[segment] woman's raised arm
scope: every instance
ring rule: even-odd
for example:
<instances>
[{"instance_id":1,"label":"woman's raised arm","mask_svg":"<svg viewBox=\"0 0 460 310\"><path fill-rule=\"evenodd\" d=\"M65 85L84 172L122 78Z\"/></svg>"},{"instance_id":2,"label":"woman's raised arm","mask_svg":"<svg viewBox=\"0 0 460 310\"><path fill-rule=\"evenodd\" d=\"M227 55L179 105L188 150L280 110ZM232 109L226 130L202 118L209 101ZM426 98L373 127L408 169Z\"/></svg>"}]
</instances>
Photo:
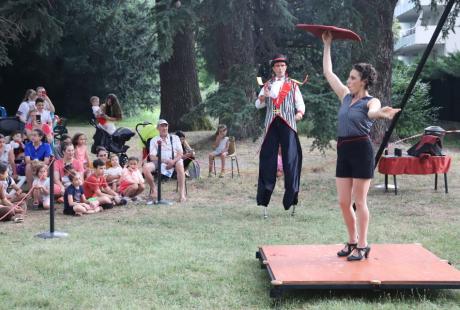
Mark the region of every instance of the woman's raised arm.
<instances>
[{"instance_id":1,"label":"woman's raised arm","mask_svg":"<svg viewBox=\"0 0 460 310\"><path fill-rule=\"evenodd\" d=\"M322 35L324 45L323 58L323 73L332 89L339 98L341 102L343 99L349 92L348 88L346 87L334 73L332 69L331 50L332 39L332 35L329 31L325 31Z\"/></svg>"}]
</instances>

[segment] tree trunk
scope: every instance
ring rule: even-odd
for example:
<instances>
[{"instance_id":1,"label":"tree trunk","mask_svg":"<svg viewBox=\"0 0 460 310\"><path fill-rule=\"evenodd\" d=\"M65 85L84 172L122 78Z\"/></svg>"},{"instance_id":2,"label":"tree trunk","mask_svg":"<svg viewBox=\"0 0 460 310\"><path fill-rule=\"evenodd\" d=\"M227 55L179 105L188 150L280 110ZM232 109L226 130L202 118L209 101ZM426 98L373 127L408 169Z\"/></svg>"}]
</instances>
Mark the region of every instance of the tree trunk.
<instances>
[{"instance_id":1,"label":"tree trunk","mask_svg":"<svg viewBox=\"0 0 460 310\"><path fill-rule=\"evenodd\" d=\"M234 5L235 12L229 17L232 21L225 23L220 23L216 28L219 70L217 76L217 80L221 83L226 83L230 76L231 70L237 66L245 67L247 66L254 67L255 63L254 56L254 40L252 28L253 18L253 9L251 6L251 1L239 0Z\"/></svg>"},{"instance_id":2,"label":"tree trunk","mask_svg":"<svg viewBox=\"0 0 460 310\"><path fill-rule=\"evenodd\" d=\"M196 119L192 121L183 118L190 110L200 104L202 99L200 93L197 75L195 52L195 44L194 33L190 26L182 32L179 32L174 36L173 53L169 60L160 64L161 109L160 118L167 119L171 131L178 130L187 130L196 129L200 120Z\"/></svg>"},{"instance_id":3,"label":"tree trunk","mask_svg":"<svg viewBox=\"0 0 460 310\"><path fill-rule=\"evenodd\" d=\"M356 45L352 52L352 63L363 62L371 63L376 69L378 73L378 81L370 90L370 94L375 97L379 98L383 106L391 105L391 90L393 47L393 35L392 28L394 9L398 0L353 0L352 5L357 12L361 12L361 25L355 25L357 29L361 29L361 34L363 38L363 45ZM384 136L389 123L384 120L379 120L375 122L371 132L372 141L376 144L380 144Z\"/></svg>"}]
</instances>

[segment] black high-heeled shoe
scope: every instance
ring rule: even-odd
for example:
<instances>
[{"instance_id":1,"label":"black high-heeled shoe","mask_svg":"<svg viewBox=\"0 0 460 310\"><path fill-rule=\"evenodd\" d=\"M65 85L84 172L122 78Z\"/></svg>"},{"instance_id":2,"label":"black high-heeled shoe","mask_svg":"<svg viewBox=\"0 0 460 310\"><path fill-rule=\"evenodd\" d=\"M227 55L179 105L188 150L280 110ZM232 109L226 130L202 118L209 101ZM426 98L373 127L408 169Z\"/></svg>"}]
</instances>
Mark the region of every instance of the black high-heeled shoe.
<instances>
[{"instance_id":1,"label":"black high-heeled shoe","mask_svg":"<svg viewBox=\"0 0 460 310\"><path fill-rule=\"evenodd\" d=\"M353 250L357 247L357 243L346 243L345 247L347 248L345 250L345 248L340 251L336 254L340 257L345 257L351 254Z\"/></svg>"},{"instance_id":2,"label":"black high-heeled shoe","mask_svg":"<svg viewBox=\"0 0 460 310\"><path fill-rule=\"evenodd\" d=\"M356 255L354 254L347 257L347 260L350 261L359 261L365 258L367 259L369 255L371 248L368 246L367 246L363 248L355 247L357 253Z\"/></svg>"}]
</instances>

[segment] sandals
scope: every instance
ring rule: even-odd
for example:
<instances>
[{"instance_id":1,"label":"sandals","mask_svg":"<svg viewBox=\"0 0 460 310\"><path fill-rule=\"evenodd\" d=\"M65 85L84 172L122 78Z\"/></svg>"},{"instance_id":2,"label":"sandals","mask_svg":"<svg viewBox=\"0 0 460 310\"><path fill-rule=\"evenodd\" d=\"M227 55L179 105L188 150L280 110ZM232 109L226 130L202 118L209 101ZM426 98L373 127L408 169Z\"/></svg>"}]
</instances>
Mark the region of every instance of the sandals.
<instances>
[{"instance_id":1,"label":"sandals","mask_svg":"<svg viewBox=\"0 0 460 310\"><path fill-rule=\"evenodd\" d=\"M23 223L24 222L24 218L20 217L15 217L17 218L14 218L13 222L16 223Z\"/></svg>"},{"instance_id":2,"label":"sandals","mask_svg":"<svg viewBox=\"0 0 460 310\"><path fill-rule=\"evenodd\" d=\"M358 254L354 254L347 257L347 261L360 261L364 258L368 258L371 248L368 246L367 246L363 248L356 247L355 249L357 253Z\"/></svg>"},{"instance_id":3,"label":"sandals","mask_svg":"<svg viewBox=\"0 0 460 310\"><path fill-rule=\"evenodd\" d=\"M347 242L344 249L343 249L338 252L337 251L337 256L341 257L345 257L350 255L353 251L356 247L357 249L357 243L349 243Z\"/></svg>"}]
</instances>

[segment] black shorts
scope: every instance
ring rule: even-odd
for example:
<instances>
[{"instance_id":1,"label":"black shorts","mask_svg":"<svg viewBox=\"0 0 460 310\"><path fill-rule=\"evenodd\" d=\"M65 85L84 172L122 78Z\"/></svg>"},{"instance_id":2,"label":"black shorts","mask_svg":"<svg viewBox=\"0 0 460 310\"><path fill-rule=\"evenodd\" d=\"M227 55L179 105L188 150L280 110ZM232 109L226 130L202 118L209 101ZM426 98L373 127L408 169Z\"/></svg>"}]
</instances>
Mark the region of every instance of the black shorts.
<instances>
[{"instance_id":1,"label":"black shorts","mask_svg":"<svg viewBox=\"0 0 460 310\"><path fill-rule=\"evenodd\" d=\"M371 142L368 136L361 136L357 137L339 137L337 144L337 156L336 177L343 178L348 178L371 179L374 175L374 154Z\"/></svg>"}]
</instances>

